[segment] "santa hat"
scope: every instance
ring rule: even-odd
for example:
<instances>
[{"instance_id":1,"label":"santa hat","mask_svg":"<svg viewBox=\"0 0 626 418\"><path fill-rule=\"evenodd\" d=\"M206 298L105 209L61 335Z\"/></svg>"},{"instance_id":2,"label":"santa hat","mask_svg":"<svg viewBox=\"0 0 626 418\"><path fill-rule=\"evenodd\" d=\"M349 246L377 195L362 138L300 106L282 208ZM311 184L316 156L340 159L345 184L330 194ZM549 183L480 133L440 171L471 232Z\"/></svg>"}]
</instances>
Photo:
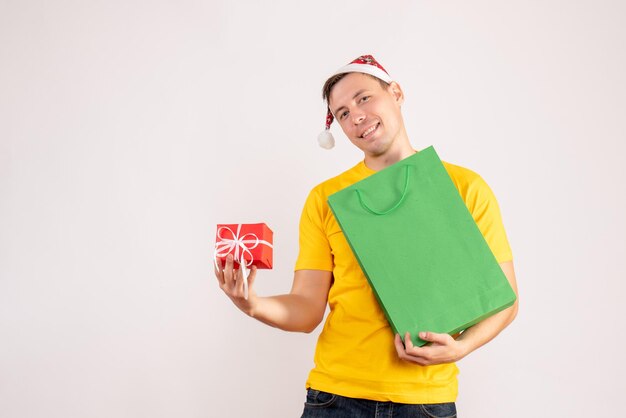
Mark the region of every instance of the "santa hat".
<instances>
[{"instance_id":1,"label":"santa hat","mask_svg":"<svg viewBox=\"0 0 626 418\"><path fill-rule=\"evenodd\" d=\"M382 80L387 83L391 83L393 81L387 72L376 60L372 55L364 55L357 58L345 66L337 70L331 77L336 75L355 72L368 74ZM327 111L325 129L323 132L318 135L318 143L322 148L329 149L333 148L335 143L334 137L330 131L330 127L334 119L334 116L327 105Z\"/></svg>"}]
</instances>

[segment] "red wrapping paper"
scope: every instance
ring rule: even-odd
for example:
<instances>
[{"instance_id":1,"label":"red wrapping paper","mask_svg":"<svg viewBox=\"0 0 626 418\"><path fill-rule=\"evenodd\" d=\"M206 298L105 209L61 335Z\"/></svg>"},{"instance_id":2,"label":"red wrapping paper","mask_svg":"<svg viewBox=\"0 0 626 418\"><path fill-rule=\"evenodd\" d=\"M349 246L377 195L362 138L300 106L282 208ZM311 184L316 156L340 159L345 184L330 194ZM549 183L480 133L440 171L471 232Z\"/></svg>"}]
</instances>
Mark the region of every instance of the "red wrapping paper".
<instances>
[{"instance_id":1,"label":"red wrapping paper","mask_svg":"<svg viewBox=\"0 0 626 418\"><path fill-rule=\"evenodd\" d=\"M273 265L273 233L267 225L263 223L255 224L217 224L215 251L214 257L217 264L218 260L224 268L227 254L232 254L234 258L234 265L237 269L243 260L248 268L255 266L259 269L272 269Z\"/></svg>"}]
</instances>

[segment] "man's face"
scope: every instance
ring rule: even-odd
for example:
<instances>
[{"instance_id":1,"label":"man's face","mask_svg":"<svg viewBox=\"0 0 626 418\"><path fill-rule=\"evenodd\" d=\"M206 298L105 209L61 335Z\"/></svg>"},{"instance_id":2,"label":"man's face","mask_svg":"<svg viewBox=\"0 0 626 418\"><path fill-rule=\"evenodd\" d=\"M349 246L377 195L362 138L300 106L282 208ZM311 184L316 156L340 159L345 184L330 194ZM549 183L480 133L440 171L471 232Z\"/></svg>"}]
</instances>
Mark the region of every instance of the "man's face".
<instances>
[{"instance_id":1,"label":"man's face","mask_svg":"<svg viewBox=\"0 0 626 418\"><path fill-rule=\"evenodd\" d=\"M400 109L403 99L402 91L397 83L392 83L385 90L376 79L361 73L350 73L339 81L333 88L329 97L329 106L339 124L350 141L368 156L376 157L384 154L392 148L395 143L399 143L398 137L404 133L403 121Z\"/></svg>"}]
</instances>

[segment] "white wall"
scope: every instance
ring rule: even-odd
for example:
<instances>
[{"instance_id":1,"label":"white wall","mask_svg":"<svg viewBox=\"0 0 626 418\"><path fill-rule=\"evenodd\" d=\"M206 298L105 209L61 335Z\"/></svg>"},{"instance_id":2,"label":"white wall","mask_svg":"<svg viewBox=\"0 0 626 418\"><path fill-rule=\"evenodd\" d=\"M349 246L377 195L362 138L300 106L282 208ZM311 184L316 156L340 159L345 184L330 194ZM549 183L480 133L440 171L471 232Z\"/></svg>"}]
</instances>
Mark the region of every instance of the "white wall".
<instances>
[{"instance_id":1,"label":"white wall","mask_svg":"<svg viewBox=\"0 0 626 418\"><path fill-rule=\"evenodd\" d=\"M267 222L275 232L275 270L259 275L257 288L262 295L288 291L297 250L297 222L304 198L313 185L355 164L361 156L334 127L339 144L331 153L316 147L316 136L323 127L324 109L319 90L327 75L360 54L373 53L405 89L404 113L415 148L434 145L443 159L477 170L489 182L499 199L515 257L521 296L520 317L495 341L461 361L459 409L464 417L591 416L615 415L617 398L625 393L621 302L625 287L624 158L626 133L626 53L625 4L620 1L389 1L272 1L0 1L0 417L295 417L300 415L316 335L286 334L250 320L236 310L218 288L210 263L216 222Z\"/></svg>"}]
</instances>

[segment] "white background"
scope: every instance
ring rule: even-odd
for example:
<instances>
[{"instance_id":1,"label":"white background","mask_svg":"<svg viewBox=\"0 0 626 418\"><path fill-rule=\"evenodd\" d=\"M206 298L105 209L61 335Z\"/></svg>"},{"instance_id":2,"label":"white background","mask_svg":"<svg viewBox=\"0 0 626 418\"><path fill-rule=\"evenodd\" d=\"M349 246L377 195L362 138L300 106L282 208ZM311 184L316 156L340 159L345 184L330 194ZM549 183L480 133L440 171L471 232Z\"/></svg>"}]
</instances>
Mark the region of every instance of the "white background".
<instances>
[{"instance_id":1,"label":"white background","mask_svg":"<svg viewBox=\"0 0 626 418\"><path fill-rule=\"evenodd\" d=\"M258 291L264 295L289 291L297 249L297 225L301 208L310 187L356 164L362 156L334 126L339 145L331 152L316 147L316 136L323 128L325 108L319 93L326 76L358 55L371 52L404 87L406 128L417 150L433 144L444 160L471 168L484 176L498 197L515 257L521 304L519 318L495 340L461 362L459 408L461 417L564 417L615 416L626 391L622 302L625 286L624 156L626 135L626 4L622 1L319 1L32 1L0 0L0 417L298 417L318 330L311 335L283 333L247 318L233 307L217 286L210 264L216 223L267 222L275 232L275 268L258 276Z\"/></svg>"}]
</instances>

